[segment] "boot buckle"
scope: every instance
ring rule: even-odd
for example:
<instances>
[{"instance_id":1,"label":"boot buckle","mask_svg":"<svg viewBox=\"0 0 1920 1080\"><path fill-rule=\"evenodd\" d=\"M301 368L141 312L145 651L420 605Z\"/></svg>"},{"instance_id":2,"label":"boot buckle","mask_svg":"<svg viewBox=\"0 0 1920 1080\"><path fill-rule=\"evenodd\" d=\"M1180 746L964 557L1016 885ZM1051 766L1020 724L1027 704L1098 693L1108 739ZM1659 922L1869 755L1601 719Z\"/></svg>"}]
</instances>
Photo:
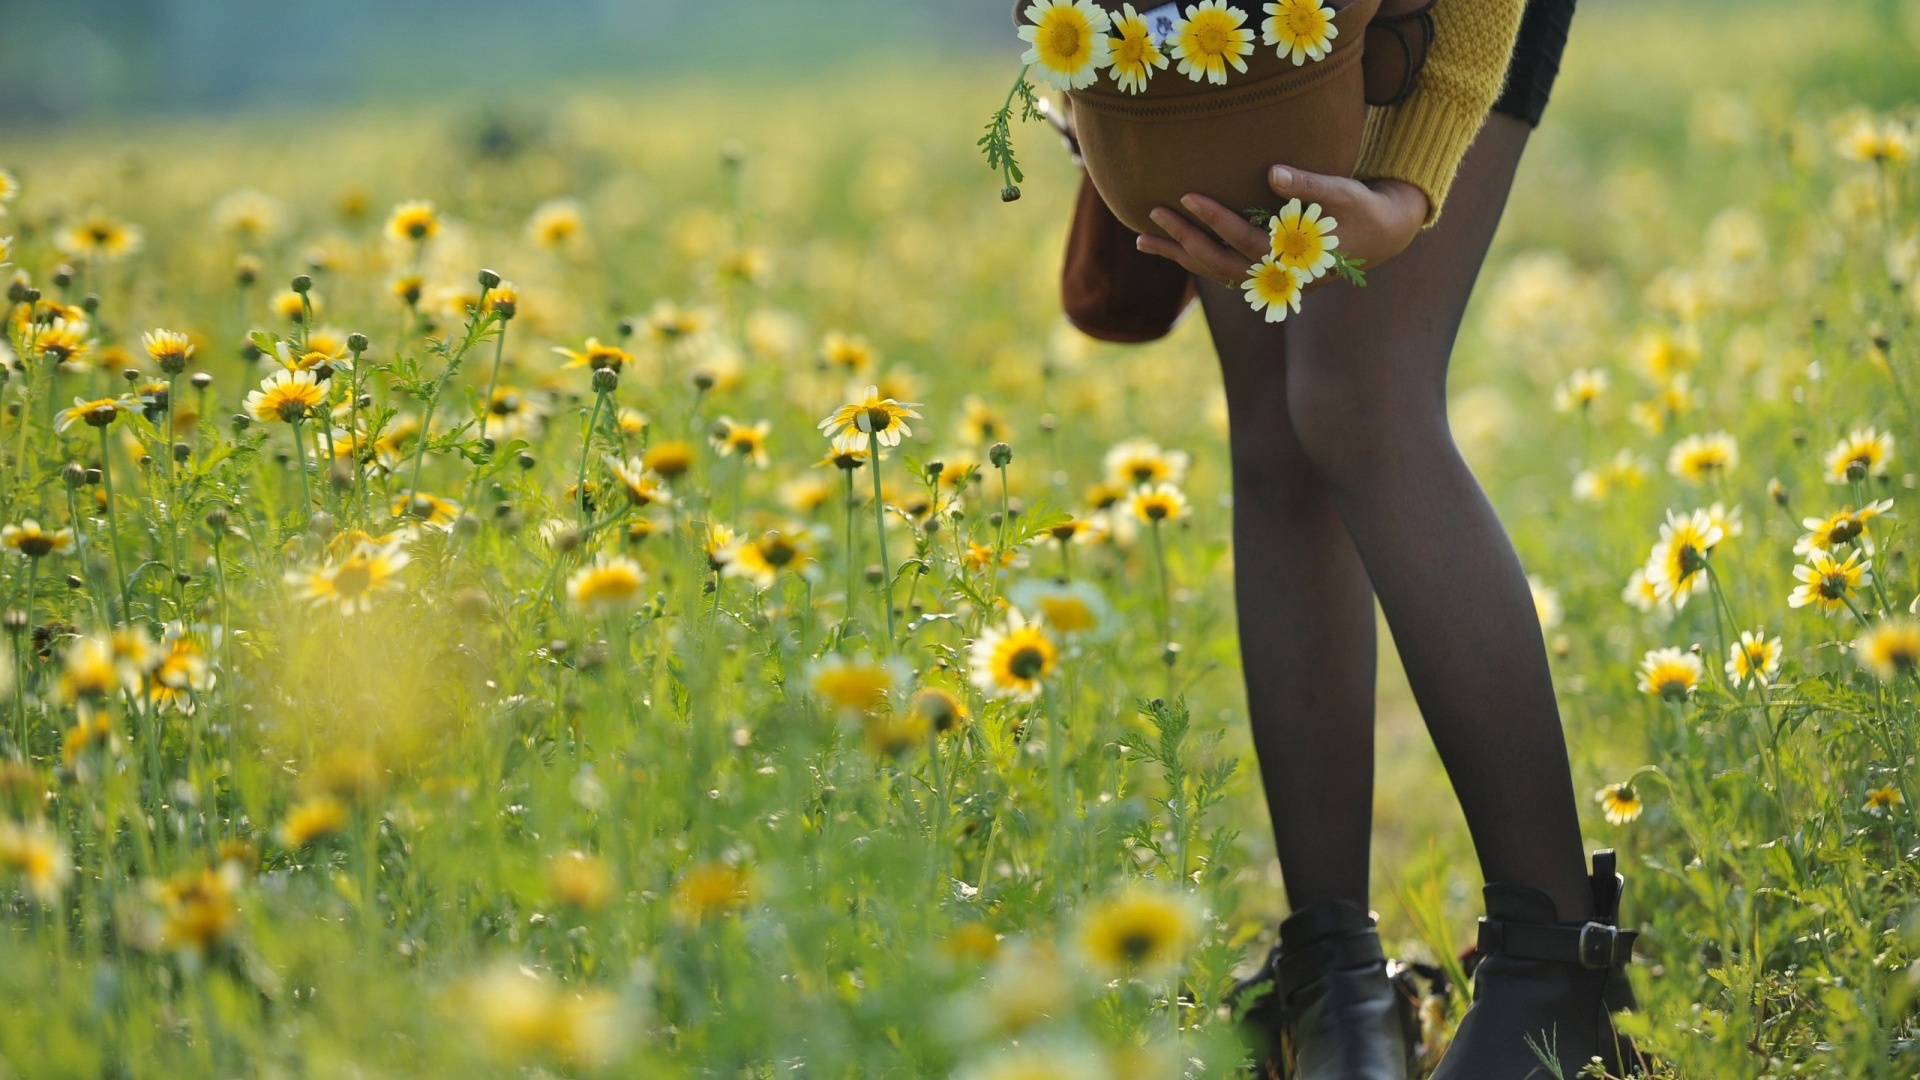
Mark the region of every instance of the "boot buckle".
<instances>
[{"instance_id":1,"label":"boot buckle","mask_svg":"<svg viewBox=\"0 0 1920 1080\"><path fill-rule=\"evenodd\" d=\"M1580 927L1577 950L1580 964L1588 970L1603 970L1614 966L1619 932L1617 927L1595 921L1589 921Z\"/></svg>"}]
</instances>

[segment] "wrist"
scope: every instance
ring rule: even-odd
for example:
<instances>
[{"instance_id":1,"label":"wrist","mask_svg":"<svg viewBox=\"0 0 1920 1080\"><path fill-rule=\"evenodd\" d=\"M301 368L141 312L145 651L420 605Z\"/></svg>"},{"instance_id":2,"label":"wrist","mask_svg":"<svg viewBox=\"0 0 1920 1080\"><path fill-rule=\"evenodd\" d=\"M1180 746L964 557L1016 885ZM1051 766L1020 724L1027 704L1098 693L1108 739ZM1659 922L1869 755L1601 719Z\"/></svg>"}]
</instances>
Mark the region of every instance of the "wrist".
<instances>
[{"instance_id":1,"label":"wrist","mask_svg":"<svg viewBox=\"0 0 1920 1080\"><path fill-rule=\"evenodd\" d=\"M1430 201L1424 190L1408 181L1387 177L1369 181L1369 186L1393 207L1395 220L1405 225L1410 223L1408 230L1410 234L1417 231L1429 219L1431 208Z\"/></svg>"}]
</instances>

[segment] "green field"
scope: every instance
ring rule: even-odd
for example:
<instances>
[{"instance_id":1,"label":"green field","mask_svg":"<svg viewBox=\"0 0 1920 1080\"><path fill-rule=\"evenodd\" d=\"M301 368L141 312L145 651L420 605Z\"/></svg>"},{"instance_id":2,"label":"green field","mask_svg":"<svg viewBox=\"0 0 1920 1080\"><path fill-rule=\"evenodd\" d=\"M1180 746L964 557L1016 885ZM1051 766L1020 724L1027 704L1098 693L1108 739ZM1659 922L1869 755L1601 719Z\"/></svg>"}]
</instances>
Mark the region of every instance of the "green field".
<instances>
[{"instance_id":1,"label":"green field","mask_svg":"<svg viewBox=\"0 0 1920 1080\"><path fill-rule=\"evenodd\" d=\"M1266 947L1284 908L1248 742L1233 624L1224 402L1199 318L1148 348L1097 346L1063 326L1055 275L1075 177L1043 129L1020 130L1027 195L1006 205L972 142L1016 70L1012 37L1003 56L846 61L814 73L597 86L522 100L491 125L459 103L108 125L9 136L0 161L19 183L0 220L12 276L0 434L0 1077L773 1076L1165 1077L1234 1075L1242 1064L1220 994ZM1620 849L1641 947L1633 1032L1672 1077L1912 1077L1920 1056L1920 571L1907 549L1920 447L1920 4L1592 4L1582 11L1557 99L1533 142L1454 365L1452 422L1536 579L1590 845ZM1445 961L1471 940L1481 884L1464 827L1405 685L1384 649L1374 905L1398 954ZM869 387L919 408L899 446L830 445L818 423ZM1712 537L1664 601L1629 585L1673 521ZM1148 522L1126 458L1178 487L1189 512ZM1728 673L1743 631L1763 646L1764 680ZM192 355L164 366L142 335L179 330ZM430 200L418 239L390 233L409 200ZM996 635L1037 635L1018 662L991 655ZM1465 1003L1431 1009L1430 1058ZM1132 919L1153 943L1138 963L1116 942Z\"/></svg>"}]
</instances>

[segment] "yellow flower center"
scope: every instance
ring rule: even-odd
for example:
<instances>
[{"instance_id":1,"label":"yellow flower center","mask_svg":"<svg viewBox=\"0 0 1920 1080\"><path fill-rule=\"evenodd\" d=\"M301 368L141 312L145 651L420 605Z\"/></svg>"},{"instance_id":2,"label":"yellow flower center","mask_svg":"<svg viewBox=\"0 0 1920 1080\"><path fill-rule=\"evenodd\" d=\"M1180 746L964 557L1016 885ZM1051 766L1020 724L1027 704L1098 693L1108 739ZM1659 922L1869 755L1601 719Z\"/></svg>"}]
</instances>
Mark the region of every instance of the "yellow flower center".
<instances>
[{"instance_id":1,"label":"yellow flower center","mask_svg":"<svg viewBox=\"0 0 1920 1080\"><path fill-rule=\"evenodd\" d=\"M1008 670L1017 679L1029 682L1043 674L1047 666L1047 658L1044 650L1033 644L1016 649L1008 658Z\"/></svg>"}]
</instances>

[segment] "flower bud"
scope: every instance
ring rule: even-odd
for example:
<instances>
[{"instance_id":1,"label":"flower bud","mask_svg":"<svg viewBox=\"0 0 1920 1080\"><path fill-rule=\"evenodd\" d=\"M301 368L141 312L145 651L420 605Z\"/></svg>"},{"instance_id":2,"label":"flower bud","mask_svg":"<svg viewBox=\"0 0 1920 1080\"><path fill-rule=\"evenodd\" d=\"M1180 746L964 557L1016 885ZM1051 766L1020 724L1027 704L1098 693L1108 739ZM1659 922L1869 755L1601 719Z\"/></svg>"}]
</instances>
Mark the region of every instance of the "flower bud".
<instances>
[{"instance_id":1,"label":"flower bud","mask_svg":"<svg viewBox=\"0 0 1920 1080\"><path fill-rule=\"evenodd\" d=\"M62 469L62 476L65 482L71 487L79 487L87 482L87 469L78 463L70 463Z\"/></svg>"},{"instance_id":2,"label":"flower bud","mask_svg":"<svg viewBox=\"0 0 1920 1080\"><path fill-rule=\"evenodd\" d=\"M594 371L592 378L592 386L596 393L605 394L612 393L617 389L619 381L618 371L610 368L601 368Z\"/></svg>"},{"instance_id":3,"label":"flower bud","mask_svg":"<svg viewBox=\"0 0 1920 1080\"><path fill-rule=\"evenodd\" d=\"M1016 185L1012 184L1008 184L1001 189L1000 196L1004 203L1010 203L1018 200L1021 196L1021 189Z\"/></svg>"},{"instance_id":4,"label":"flower bud","mask_svg":"<svg viewBox=\"0 0 1920 1080\"><path fill-rule=\"evenodd\" d=\"M206 524L210 530L217 534L224 533L229 523L229 513L226 507L219 505L215 505L208 510L204 519Z\"/></svg>"},{"instance_id":5,"label":"flower bud","mask_svg":"<svg viewBox=\"0 0 1920 1080\"><path fill-rule=\"evenodd\" d=\"M348 335L346 342L349 351L357 355L366 352L370 345L368 337L362 332L354 332Z\"/></svg>"},{"instance_id":6,"label":"flower bud","mask_svg":"<svg viewBox=\"0 0 1920 1080\"><path fill-rule=\"evenodd\" d=\"M1014 454L1011 448L1006 442L996 442L989 448L989 457L992 464L997 468L1005 468L1011 461Z\"/></svg>"},{"instance_id":7,"label":"flower bud","mask_svg":"<svg viewBox=\"0 0 1920 1080\"><path fill-rule=\"evenodd\" d=\"M303 295L309 293L312 288L313 282L312 277L306 273L294 276L290 283L290 287L293 292Z\"/></svg>"},{"instance_id":8,"label":"flower bud","mask_svg":"<svg viewBox=\"0 0 1920 1080\"><path fill-rule=\"evenodd\" d=\"M196 390L204 392L211 386L213 379L209 373L203 372L197 372L189 378L191 383Z\"/></svg>"},{"instance_id":9,"label":"flower bud","mask_svg":"<svg viewBox=\"0 0 1920 1080\"><path fill-rule=\"evenodd\" d=\"M64 289L70 287L76 275L76 270L69 264L60 264L55 267L50 276L53 283L59 288Z\"/></svg>"},{"instance_id":10,"label":"flower bud","mask_svg":"<svg viewBox=\"0 0 1920 1080\"><path fill-rule=\"evenodd\" d=\"M185 442L177 442L172 444L171 451L174 460L178 462L186 462L192 455L192 446Z\"/></svg>"},{"instance_id":11,"label":"flower bud","mask_svg":"<svg viewBox=\"0 0 1920 1080\"><path fill-rule=\"evenodd\" d=\"M477 279L483 289L490 290L498 286L502 280L499 274L491 269L483 268L478 272Z\"/></svg>"}]
</instances>

